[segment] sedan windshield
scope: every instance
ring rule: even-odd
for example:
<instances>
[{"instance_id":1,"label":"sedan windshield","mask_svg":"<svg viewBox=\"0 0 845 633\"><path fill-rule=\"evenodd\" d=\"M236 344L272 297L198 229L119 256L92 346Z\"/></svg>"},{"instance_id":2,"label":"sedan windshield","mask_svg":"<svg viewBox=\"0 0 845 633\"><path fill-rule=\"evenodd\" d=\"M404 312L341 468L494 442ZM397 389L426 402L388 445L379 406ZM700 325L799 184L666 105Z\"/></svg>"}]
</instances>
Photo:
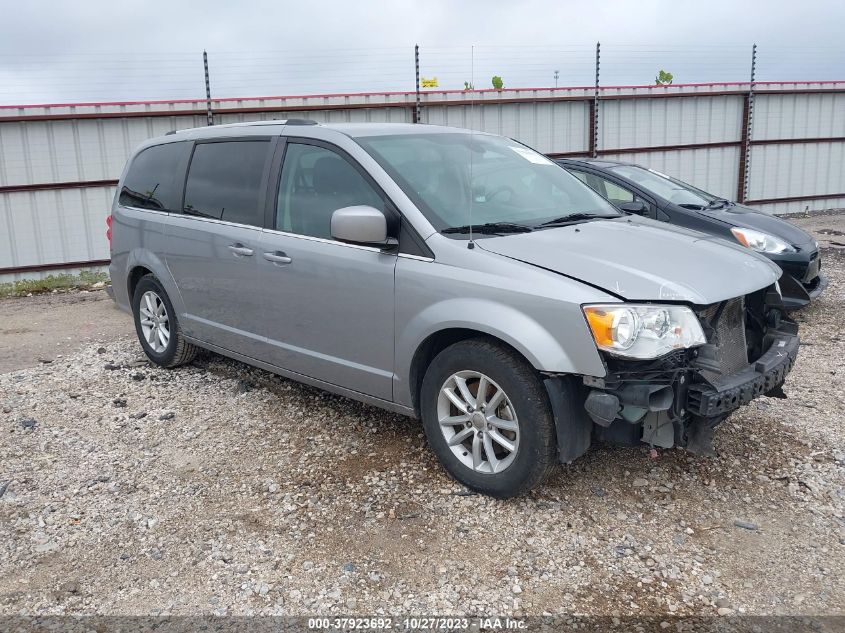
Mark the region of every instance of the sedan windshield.
<instances>
[{"instance_id":1,"label":"sedan windshield","mask_svg":"<svg viewBox=\"0 0 845 633\"><path fill-rule=\"evenodd\" d=\"M610 170L638 184L648 191L668 201L681 206L707 207L719 199L714 196L683 182L655 171L632 165L618 165L610 168Z\"/></svg>"},{"instance_id":2,"label":"sedan windshield","mask_svg":"<svg viewBox=\"0 0 845 633\"><path fill-rule=\"evenodd\" d=\"M617 217L621 215L608 202L565 170L535 151L513 140L484 134L456 133L427 133L422 134L373 136L355 139L392 177L438 231L453 229L449 234L460 235L468 225L489 225L491 233L515 232L505 225L516 224L534 228L544 223L563 223L568 216L577 214L577 222L594 217Z\"/></svg>"}]
</instances>

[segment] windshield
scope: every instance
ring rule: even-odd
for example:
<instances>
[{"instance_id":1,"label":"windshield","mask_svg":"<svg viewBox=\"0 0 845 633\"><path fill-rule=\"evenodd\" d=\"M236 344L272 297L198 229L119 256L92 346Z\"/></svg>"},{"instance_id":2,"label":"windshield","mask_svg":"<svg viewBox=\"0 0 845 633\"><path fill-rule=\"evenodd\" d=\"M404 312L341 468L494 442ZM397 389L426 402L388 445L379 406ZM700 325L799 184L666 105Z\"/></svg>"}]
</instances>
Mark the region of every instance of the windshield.
<instances>
[{"instance_id":1,"label":"windshield","mask_svg":"<svg viewBox=\"0 0 845 633\"><path fill-rule=\"evenodd\" d=\"M680 206L689 205L700 207L706 207L719 198L714 196L685 183L654 171L637 166L629 165L610 166L611 171L631 180L650 192Z\"/></svg>"},{"instance_id":2,"label":"windshield","mask_svg":"<svg viewBox=\"0 0 845 633\"><path fill-rule=\"evenodd\" d=\"M542 155L512 140L490 135L463 133L429 133L423 134L376 136L355 139L392 177L438 231L464 226L470 223L470 205L472 209L471 224L512 223L533 226L575 214L583 214L615 217L621 215L608 202L566 171Z\"/></svg>"}]
</instances>

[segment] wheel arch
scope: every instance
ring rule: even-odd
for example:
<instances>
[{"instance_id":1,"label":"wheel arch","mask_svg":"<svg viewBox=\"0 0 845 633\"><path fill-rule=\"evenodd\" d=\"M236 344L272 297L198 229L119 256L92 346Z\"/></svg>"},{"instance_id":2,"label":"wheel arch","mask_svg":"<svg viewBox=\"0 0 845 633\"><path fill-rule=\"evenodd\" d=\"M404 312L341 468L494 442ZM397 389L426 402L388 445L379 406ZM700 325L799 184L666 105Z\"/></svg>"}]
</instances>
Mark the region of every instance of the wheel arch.
<instances>
[{"instance_id":1,"label":"wheel arch","mask_svg":"<svg viewBox=\"0 0 845 633\"><path fill-rule=\"evenodd\" d=\"M570 376L562 374L539 376L546 391L556 428L555 441L561 463L570 463L587 451L591 444L592 422L581 405L586 391ZM420 418L420 395L424 376L428 367L437 354L451 345L464 340L479 339L493 342L507 349L531 365L530 360L518 349L503 339L480 330L469 328L446 328L430 334L416 350L409 373L412 403L415 414ZM542 373L534 366L535 372Z\"/></svg>"},{"instance_id":2,"label":"wheel arch","mask_svg":"<svg viewBox=\"0 0 845 633\"><path fill-rule=\"evenodd\" d=\"M126 289L130 306L132 301L137 284L144 275L151 274L157 279L167 293L177 315L183 316L185 309L181 294L163 258L157 254L147 249L135 249L129 255L126 266Z\"/></svg>"},{"instance_id":3,"label":"wheel arch","mask_svg":"<svg viewBox=\"0 0 845 633\"><path fill-rule=\"evenodd\" d=\"M584 356L578 346L568 346L566 339L554 335L539 321L516 307L484 299L464 297L453 297L431 305L415 314L397 333L395 347L394 402L418 409L418 393L421 376L436 352L459 340L474 337L488 337L512 349L539 372L574 374L590 373L593 364L601 367L601 359Z\"/></svg>"},{"instance_id":4,"label":"wheel arch","mask_svg":"<svg viewBox=\"0 0 845 633\"><path fill-rule=\"evenodd\" d=\"M134 293L138 283L142 277L148 274L154 274L150 269L142 265L138 265L130 269L127 281L127 289L130 299L134 296Z\"/></svg>"},{"instance_id":5,"label":"wheel arch","mask_svg":"<svg viewBox=\"0 0 845 633\"><path fill-rule=\"evenodd\" d=\"M408 381L411 399L411 405L418 417L420 413L420 392L426 371L433 359L446 348L458 342L473 339L483 339L497 344L507 349L524 360L536 370L536 366L525 353L503 338L486 330L469 327L446 327L430 334L418 345L413 355L408 373Z\"/></svg>"}]
</instances>

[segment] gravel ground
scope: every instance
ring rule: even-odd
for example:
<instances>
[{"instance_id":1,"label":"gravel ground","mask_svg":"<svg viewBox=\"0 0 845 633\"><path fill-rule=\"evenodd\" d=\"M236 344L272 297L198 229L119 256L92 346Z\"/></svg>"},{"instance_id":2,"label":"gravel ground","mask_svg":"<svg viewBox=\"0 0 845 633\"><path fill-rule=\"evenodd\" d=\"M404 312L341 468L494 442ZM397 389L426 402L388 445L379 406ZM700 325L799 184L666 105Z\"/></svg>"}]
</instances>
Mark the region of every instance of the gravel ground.
<instances>
[{"instance_id":1,"label":"gravel ground","mask_svg":"<svg viewBox=\"0 0 845 633\"><path fill-rule=\"evenodd\" d=\"M845 434L841 419L845 398L845 253L826 248L823 255L831 283L823 298L799 314L803 346L786 386L787 400L763 398L735 413L716 433L717 458L699 458L682 451L597 447L572 466L561 468L529 497L504 502L470 494L447 477L425 446L420 423L300 385L208 353L190 366L171 371L151 367L130 335L87 344L78 353L0 377L0 614L374 614L443 613L640 615L845 614Z\"/></svg>"}]
</instances>

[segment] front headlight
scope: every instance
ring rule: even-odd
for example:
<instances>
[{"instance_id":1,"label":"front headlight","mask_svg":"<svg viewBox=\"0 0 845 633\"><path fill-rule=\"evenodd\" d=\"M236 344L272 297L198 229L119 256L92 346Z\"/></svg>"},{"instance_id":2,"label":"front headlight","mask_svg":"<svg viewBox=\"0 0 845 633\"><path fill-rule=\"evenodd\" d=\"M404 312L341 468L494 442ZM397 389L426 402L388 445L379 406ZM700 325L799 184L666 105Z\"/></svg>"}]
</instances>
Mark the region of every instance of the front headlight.
<instances>
[{"instance_id":1,"label":"front headlight","mask_svg":"<svg viewBox=\"0 0 845 633\"><path fill-rule=\"evenodd\" d=\"M641 359L650 359L659 357L675 349L692 347L706 343L700 323L692 310L684 306L636 304L605 304L584 306L583 310L595 341L598 348L617 356Z\"/></svg>"},{"instance_id":2,"label":"front headlight","mask_svg":"<svg viewBox=\"0 0 845 633\"><path fill-rule=\"evenodd\" d=\"M795 252L795 248L783 240L772 235L746 228L735 227L730 230L735 238L743 245L756 251L761 253L776 254L787 252Z\"/></svg>"}]
</instances>

